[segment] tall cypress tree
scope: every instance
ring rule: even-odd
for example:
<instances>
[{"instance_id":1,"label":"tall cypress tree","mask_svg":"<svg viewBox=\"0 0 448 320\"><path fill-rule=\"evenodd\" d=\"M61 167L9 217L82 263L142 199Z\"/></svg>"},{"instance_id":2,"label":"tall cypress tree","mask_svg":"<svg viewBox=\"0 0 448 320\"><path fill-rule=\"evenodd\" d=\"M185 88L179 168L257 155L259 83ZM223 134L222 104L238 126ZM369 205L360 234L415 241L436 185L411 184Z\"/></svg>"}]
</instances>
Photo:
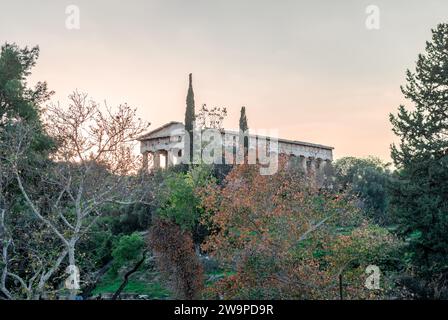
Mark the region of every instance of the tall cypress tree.
<instances>
[{"instance_id":1,"label":"tall cypress tree","mask_svg":"<svg viewBox=\"0 0 448 320\"><path fill-rule=\"evenodd\" d=\"M244 151L244 156L246 157L248 153L248 137L244 133L248 133L249 127L248 129L248 124L247 119L245 106L241 107L239 123L240 137L240 144L241 142L243 143ZM241 138L244 137L244 140Z\"/></svg>"},{"instance_id":2,"label":"tall cypress tree","mask_svg":"<svg viewBox=\"0 0 448 320\"><path fill-rule=\"evenodd\" d=\"M248 124L246 114L246 110L244 105L243 107L241 107L239 123L239 127L240 131L244 132L248 130Z\"/></svg>"},{"instance_id":3,"label":"tall cypress tree","mask_svg":"<svg viewBox=\"0 0 448 320\"><path fill-rule=\"evenodd\" d=\"M426 43L425 53L418 56L415 73L407 70L407 84L401 88L404 95L411 103L414 108L407 110L402 104L399 108L397 115L390 115L390 120L393 126L393 131L400 139L399 146L392 145L391 155L398 170L395 181L392 185L391 204L398 221L400 233L410 242L410 249L409 254L420 276L429 278L434 277L436 273L448 275L448 89L448 24L440 24L432 32L432 41Z\"/></svg>"},{"instance_id":4,"label":"tall cypress tree","mask_svg":"<svg viewBox=\"0 0 448 320\"><path fill-rule=\"evenodd\" d=\"M192 83L192 75L190 72L189 77L189 86L186 101L185 124L185 134L188 134L190 138L189 141L185 138L185 145L184 152L188 152L186 151L189 150L189 159L191 163L193 156L193 133L195 117L195 105L193 88Z\"/></svg>"}]
</instances>

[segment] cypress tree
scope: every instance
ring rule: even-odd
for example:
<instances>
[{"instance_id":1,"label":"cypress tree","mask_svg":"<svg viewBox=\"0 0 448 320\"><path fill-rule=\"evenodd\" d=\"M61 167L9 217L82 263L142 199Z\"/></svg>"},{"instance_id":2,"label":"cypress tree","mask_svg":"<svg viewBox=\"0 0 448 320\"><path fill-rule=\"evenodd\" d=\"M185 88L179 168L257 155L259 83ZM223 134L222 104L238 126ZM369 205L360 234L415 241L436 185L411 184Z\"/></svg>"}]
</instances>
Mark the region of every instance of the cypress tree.
<instances>
[{"instance_id":1,"label":"cypress tree","mask_svg":"<svg viewBox=\"0 0 448 320\"><path fill-rule=\"evenodd\" d=\"M244 105L241 109L239 123L239 127L240 131L244 132L248 130L248 125L247 121L246 112L245 106Z\"/></svg>"},{"instance_id":2,"label":"cypress tree","mask_svg":"<svg viewBox=\"0 0 448 320\"><path fill-rule=\"evenodd\" d=\"M185 124L185 134L188 134L190 138L189 141L186 138L184 152L189 152L189 159L191 163L193 156L193 133L195 117L195 105L193 88L192 83L192 75L190 72L189 77L189 86L186 101Z\"/></svg>"},{"instance_id":3,"label":"cypress tree","mask_svg":"<svg viewBox=\"0 0 448 320\"><path fill-rule=\"evenodd\" d=\"M248 129L248 124L247 119L245 106L241 107L239 123L240 137L240 142L243 142L244 152L245 157L247 156L248 152L248 137L244 134L247 133L248 133L249 127ZM241 140L243 140L242 137L244 137L244 141Z\"/></svg>"},{"instance_id":4,"label":"cypress tree","mask_svg":"<svg viewBox=\"0 0 448 320\"><path fill-rule=\"evenodd\" d=\"M401 88L406 99L410 101L413 107L409 111L402 104L399 108L397 115L390 115L390 120L393 126L393 131L400 139L399 145L392 145L391 155L398 170L392 186L391 202L394 213L398 220L399 231L407 240L409 244L409 249L408 255L412 260L415 269L422 278L434 278L436 274L448 274L448 128L448 24L440 24L432 32L432 41L426 43L425 53L418 56L415 73L407 70L407 85Z\"/></svg>"}]
</instances>

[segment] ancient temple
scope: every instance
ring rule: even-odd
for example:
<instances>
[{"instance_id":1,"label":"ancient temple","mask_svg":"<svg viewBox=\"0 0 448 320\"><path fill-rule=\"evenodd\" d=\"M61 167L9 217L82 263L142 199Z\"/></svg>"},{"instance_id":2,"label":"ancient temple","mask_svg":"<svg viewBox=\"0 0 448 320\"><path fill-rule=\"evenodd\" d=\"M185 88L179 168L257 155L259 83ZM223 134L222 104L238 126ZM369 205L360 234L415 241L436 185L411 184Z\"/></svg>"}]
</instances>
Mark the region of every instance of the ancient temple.
<instances>
[{"instance_id":1,"label":"ancient temple","mask_svg":"<svg viewBox=\"0 0 448 320\"><path fill-rule=\"evenodd\" d=\"M179 122L170 122L158 128L139 138L140 144L140 150L144 159L143 165L146 171L155 168L164 168L180 163L183 153L184 145L183 141L184 131L184 125ZM312 170L322 170L325 165L333 160L332 147L306 142L263 136L267 141L276 140L278 155L287 155L291 157L296 157L299 164L305 171ZM239 140L239 133L234 131L223 130L221 135L225 136L223 148L231 154ZM249 135L249 141L255 141L261 137L257 135ZM256 143L249 143L249 148L256 148Z\"/></svg>"},{"instance_id":2,"label":"ancient temple","mask_svg":"<svg viewBox=\"0 0 448 320\"><path fill-rule=\"evenodd\" d=\"M140 151L143 156L143 168L147 170L149 169L149 160L152 160L151 168L158 168L163 167L163 168L180 163L184 146L183 145L184 126L182 123L172 121L144 135L138 139L140 142Z\"/></svg>"},{"instance_id":3,"label":"ancient temple","mask_svg":"<svg viewBox=\"0 0 448 320\"><path fill-rule=\"evenodd\" d=\"M184 151L184 124L179 122L172 121L140 137L140 150L143 157L143 166L144 170L150 170L154 168L166 168L181 163L182 158ZM258 140L265 140L275 142L275 151L280 155L286 155L295 158L296 162L306 171L311 170L315 172L319 170L323 170L327 164L333 160L332 147L306 142L283 139L276 137L270 137L247 133L247 137L249 141L249 152L252 151L258 155ZM220 130L220 134L223 136L222 141L223 154L225 154L226 159L235 159L235 154L236 147L241 138L239 132L227 130ZM190 73L189 94L187 98L191 98L194 105L192 83L192 78ZM233 163L231 160L224 163Z\"/></svg>"}]
</instances>

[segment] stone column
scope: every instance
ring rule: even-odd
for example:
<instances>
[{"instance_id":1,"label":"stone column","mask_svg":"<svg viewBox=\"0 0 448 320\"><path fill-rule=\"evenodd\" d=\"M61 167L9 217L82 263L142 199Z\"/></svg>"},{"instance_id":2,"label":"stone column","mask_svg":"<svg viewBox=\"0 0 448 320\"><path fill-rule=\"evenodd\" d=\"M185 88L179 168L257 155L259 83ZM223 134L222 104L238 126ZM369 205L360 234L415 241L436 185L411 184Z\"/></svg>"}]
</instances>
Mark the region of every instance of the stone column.
<instances>
[{"instance_id":1,"label":"stone column","mask_svg":"<svg viewBox=\"0 0 448 320\"><path fill-rule=\"evenodd\" d=\"M223 160L224 158L224 164L236 164L235 160L237 157L237 153L236 155L237 150L236 137L232 135L224 135L224 139L223 143L224 147Z\"/></svg>"},{"instance_id":2,"label":"stone column","mask_svg":"<svg viewBox=\"0 0 448 320\"><path fill-rule=\"evenodd\" d=\"M317 161L317 169L321 175L322 174L324 173L324 169L325 165L326 164L324 160L320 158L318 158Z\"/></svg>"},{"instance_id":3,"label":"stone column","mask_svg":"<svg viewBox=\"0 0 448 320\"><path fill-rule=\"evenodd\" d=\"M294 154L290 154L289 153L287 162L286 167L289 168L294 168L296 164L296 156Z\"/></svg>"},{"instance_id":4,"label":"stone column","mask_svg":"<svg viewBox=\"0 0 448 320\"><path fill-rule=\"evenodd\" d=\"M316 174L316 159L313 157L309 157L310 169L309 169L312 176L315 176Z\"/></svg>"},{"instance_id":5,"label":"stone column","mask_svg":"<svg viewBox=\"0 0 448 320\"><path fill-rule=\"evenodd\" d=\"M325 176L324 172L325 162L323 159L319 158L317 158L316 163L316 174L315 174L317 186L320 188L324 185L325 181Z\"/></svg>"},{"instance_id":6,"label":"stone column","mask_svg":"<svg viewBox=\"0 0 448 320\"><path fill-rule=\"evenodd\" d=\"M143 161L142 168L145 173L149 172L148 171L148 156L149 152L147 151L146 150L143 154Z\"/></svg>"},{"instance_id":7,"label":"stone column","mask_svg":"<svg viewBox=\"0 0 448 320\"><path fill-rule=\"evenodd\" d=\"M160 154L163 154L164 156L164 168L162 169L167 169L168 167L168 152L166 150L162 150L161 149Z\"/></svg>"},{"instance_id":8,"label":"stone column","mask_svg":"<svg viewBox=\"0 0 448 320\"><path fill-rule=\"evenodd\" d=\"M325 176L327 180L328 179L333 179L331 171L332 171L332 160L325 160L324 163L325 161L325 166L326 170L325 174L329 174L329 176Z\"/></svg>"},{"instance_id":9,"label":"stone column","mask_svg":"<svg viewBox=\"0 0 448 320\"><path fill-rule=\"evenodd\" d=\"M175 151L171 150L167 150L166 161L166 167L171 166L173 166L174 163L173 159L174 161L174 156L173 152Z\"/></svg>"},{"instance_id":10,"label":"stone column","mask_svg":"<svg viewBox=\"0 0 448 320\"><path fill-rule=\"evenodd\" d=\"M303 173L307 173L307 158L303 156L300 156L300 168L305 172Z\"/></svg>"},{"instance_id":11,"label":"stone column","mask_svg":"<svg viewBox=\"0 0 448 320\"><path fill-rule=\"evenodd\" d=\"M160 167L160 151L155 151L153 154L154 157L153 164L154 169L159 169Z\"/></svg>"}]
</instances>

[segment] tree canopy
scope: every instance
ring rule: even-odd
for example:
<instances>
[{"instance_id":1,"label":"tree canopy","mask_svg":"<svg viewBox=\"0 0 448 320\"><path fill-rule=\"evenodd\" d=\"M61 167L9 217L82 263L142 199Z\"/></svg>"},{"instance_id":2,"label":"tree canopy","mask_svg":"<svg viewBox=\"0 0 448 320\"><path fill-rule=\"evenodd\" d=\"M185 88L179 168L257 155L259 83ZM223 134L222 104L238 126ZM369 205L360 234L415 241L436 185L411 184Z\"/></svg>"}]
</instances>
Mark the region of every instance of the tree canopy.
<instances>
[{"instance_id":1,"label":"tree canopy","mask_svg":"<svg viewBox=\"0 0 448 320\"><path fill-rule=\"evenodd\" d=\"M393 213L399 218L399 229L402 235L408 239L410 246L408 253L420 275L428 277L434 277L434 273L448 273L448 186L447 182L448 178L448 24L439 24L432 32L432 39L426 43L426 51L418 56L415 72L408 70L406 74L407 84L401 88L405 98L409 101L410 107L400 106L396 115L390 115L390 120L393 126L393 130L400 140L398 145L392 145L391 155L397 168L391 194Z\"/></svg>"}]
</instances>

